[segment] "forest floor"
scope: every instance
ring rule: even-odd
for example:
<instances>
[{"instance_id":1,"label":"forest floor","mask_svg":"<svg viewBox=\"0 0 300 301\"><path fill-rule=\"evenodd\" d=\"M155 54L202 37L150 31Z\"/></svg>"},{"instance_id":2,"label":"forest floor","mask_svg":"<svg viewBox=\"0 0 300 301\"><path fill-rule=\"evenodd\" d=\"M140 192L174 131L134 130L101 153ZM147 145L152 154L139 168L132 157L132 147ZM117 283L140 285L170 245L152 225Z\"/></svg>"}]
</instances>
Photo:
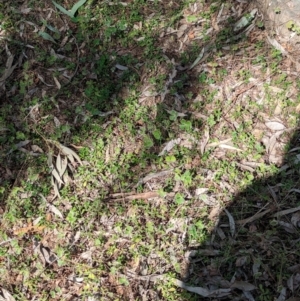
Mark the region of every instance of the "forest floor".
<instances>
[{"instance_id":1,"label":"forest floor","mask_svg":"<svg viewBox=\"0 0 300 301\"><path fill-rule=\"evenodd\" d=\"M283 55L283 47L289 52L289 45L281 45L265 30L263 17L255 10L255 6L239 1L147 1L141 0L113 1L73 0L49 1L26 0L0 2L0 41L1 45L0 88L0 300L198 300L202 297L211 300L298 301L300 293L300 219L299 186L300 148L298 126L300 79L291 55Z\"/></svg>"}]
</instances>

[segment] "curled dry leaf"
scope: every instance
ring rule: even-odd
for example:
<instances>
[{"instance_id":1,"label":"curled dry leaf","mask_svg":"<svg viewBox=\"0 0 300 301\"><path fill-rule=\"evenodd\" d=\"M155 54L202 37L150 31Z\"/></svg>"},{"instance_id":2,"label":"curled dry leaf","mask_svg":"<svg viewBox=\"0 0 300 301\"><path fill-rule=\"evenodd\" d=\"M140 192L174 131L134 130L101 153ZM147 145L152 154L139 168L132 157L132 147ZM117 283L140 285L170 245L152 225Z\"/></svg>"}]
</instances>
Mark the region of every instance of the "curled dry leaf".
<instances>
[{"instance_id":1,"label":"curled dry leaf","mask_svg":"<svg viewBox=\"0 0 300 301\"><path fill-rule=\"evenodd\" d=\"M40 147L36 145L32 145L31 148L33 152L36 152L43 153L43 151Z\"/></svg>"}]
</instances>

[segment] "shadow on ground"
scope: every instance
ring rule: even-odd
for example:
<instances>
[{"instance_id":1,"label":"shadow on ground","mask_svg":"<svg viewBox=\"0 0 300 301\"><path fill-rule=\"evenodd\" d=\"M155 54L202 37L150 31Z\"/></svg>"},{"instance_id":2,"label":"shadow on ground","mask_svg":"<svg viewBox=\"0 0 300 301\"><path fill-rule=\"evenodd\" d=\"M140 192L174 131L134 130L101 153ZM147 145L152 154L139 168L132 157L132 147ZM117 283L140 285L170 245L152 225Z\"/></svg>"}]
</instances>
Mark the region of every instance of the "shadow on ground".
<instances>
[{"instance_id":1,"label":"shadow on ground","mask_svg":"<svg viewBox=\"0 0 300 301\"><path fill-rule=\"evenodd\" d=\"M220 215L215 214L215 227L208 237L205 243L198 247L191 247L185 255L189 263L183 279L187 285L186 289L197 293L195 299L183 296L183 300L198 300L199 295L208 299L237 300L298 300L299 292L299 275L300 271L299 256L299 231L300 209L298 196L299 192L299 133L297 130L290 139L289 147L283 159L283 163L278 172L272 176L256 180L244 190L234 196L229 206L222 210Z\"/></svg>"}]
</instances>

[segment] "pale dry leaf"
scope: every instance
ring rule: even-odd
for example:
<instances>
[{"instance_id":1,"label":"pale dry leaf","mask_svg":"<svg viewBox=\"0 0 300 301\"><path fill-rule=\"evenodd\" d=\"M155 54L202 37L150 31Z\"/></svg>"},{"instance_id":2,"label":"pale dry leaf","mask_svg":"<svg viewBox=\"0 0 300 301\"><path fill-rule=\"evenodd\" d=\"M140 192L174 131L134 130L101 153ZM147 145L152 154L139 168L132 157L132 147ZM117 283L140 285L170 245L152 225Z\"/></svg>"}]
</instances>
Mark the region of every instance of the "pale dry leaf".
<instances>
[{"instance_id":1,"label":"pale dry leaf","mask_svg":"<svg viewBox=\"0 0 300 301\"><path fill-rule=\"evenodd\" d=\"M216 226L216 231L219 236L221 239L222 240L226 239L226 236L223 230L221 229L223 228L217 227Z\"/></svg>"},{"instance_id":2,"label":"pale dry leaf","mask_svg":"<svg viewBox=\"0 0 300 301\"><path fill-rule=\"evenodd\" d=\"M18 142L20 143L15 144L16 149L17 148L20 148L25 146L31 141L29 140L26 140L22 141Z\"/></svg>"},{"instance_id":3,"label":"pale dry leaf","mask_svg":"<svg viewBox=\"0 0 300 301\"><path fill-rule=\"evenodd\" d=\"M224 140L223 141L215 142L208 144L207 143L207 147L216 147L220 145L221 144L225 144L231 141L232 139L233 138L229 138Z\"/></svg>"},{"instance_id":4,"label":"pale dry leaf","mask_svg":"<svg viewBox=\"0 0 300 301\"><path fill-rule=\"evenodd\" d=\"M198 196L205 193L210 189L207 188L197 188L195 191L195 195Z\"/></svg>"},{"instance_id":5,"label":"pale dry leaf","mask_svg":"<svg viewBox=\"0 0 300 301\"><path fill-rule=\"evenodd\" d=\"M280 293L279 297L274 301L285 301L286 299L287 292L286 287L283 287L280 292Z\"/></svg>"},{"instance_id":6,"label":"pale dry leaf","mask_svg":"<svg viewBox=\"0 0 300 301\"><path fill-rule=\"evenodd\" d=\"M188 69L190 70L194 68L200 61L203 57L204 56L205 48L206 47L203 47L200 53L193 63L192 64Z\"/></svg>"},{"instance_id":7,"label":"pale dry leaf","mask_svg":"<svg viewBox=\"0 0 300 301\"><path fill-rule=\"evenodd\" d=\"M61 198L60 197L59 189L57 183L54 178L55 177L51 177L51 182L54 189L55 194L53 198L54 199L57 197Z\"/></svg>"},{"instance_id":8,"label":"pale dry leaf","mask_svg":"<svg viewBox=\"0 0 300 301\"><path fill-rule=\"evenodd\" d=\"M157 178L161 177L165 177L169 175L173 172L173 169L168 169L170 170L165 170L155 173L151 173L146 176L143 178L139 180L137 185L143 184L146 183L151 180Z\"/></svg>"},{"instance_id":9,"label":"pale dry leaf","mask_svg":"<svg viewBox=\"0 0 300 301\"><path fill-rule=\"evenodd\" d=\"M248 260L248 256L242 256L238 258L237 259L235 263L235 264L237 267L241 267L245 265L246 264Z\"/></svg>"},{"instance_id":10,"label":"pale dry leaf","mask_svg":"<svg viewBox=\"0 0 300 301\"><path fill-rule=\"evenodd\" d=\"M66 157L65 157L63 158L62 159L61 171L60 169L59 174L61 177L65 174L66 168L67 170L68 161Z\"/></svg>"},{"instance_id":11,"label":"pale dry leaf","mask_svg":"<svg viewBox=\"0 0 300 301\"><path fill-rule=\"evenodd\" d=\"M43 77L39 74L38 73L38 77L41 81L43 83L47 86L50 87L54 86L53 85L46 83Z\"/></svg>"},{"instance_id":12,"label":"pale dry leaf","mask_svg":"<svg viewBox=\"0 0 300 301\"><path fill-rule=\"evenodd\" d=\"M9 53L4 72L0 79L0 86L2 86L5 82L5 81L12 73L16 67L17 66L17 62L15 65L12 65L14 58L14 56L9 52ZM8 49L6 45L7 50L9 51Z\"/></svg>"},{"instance_id":13,"label":"pale dry leaf","mask_svg":"<svg viewBox=\"0 0 300 301\"><path fill-rule=\"evenodd\" d=\"M234 237L235 233L235 222L233 217L225 207L224 210L229 220L230 230L231 236Z\"/></svg>"},{"instance_id":14,"label":"pale dry leaf","mask_svg":"<svg viewBox=\"0 0 300 301\"><path fill-rule=\"evenodd\" d=\"M267 39L270 44L275 48L280 51L284 56L285 54L286 56L287 52L283 47L276 39L269 37L269 35L267 35Z\"/></svg>"},{"instance_id":15,"label":"pale dry leaf","mask_svg":"<svg viewBox=\"0 0 300 301\"><path fill-rule=\"evenodd\" d=\"M242 164L237 162L234 163L239 167L244 170L246 170L252 173L256 172L255 171L255 169L247 165Z\"/></svg>"},{"instance_id":16,"label":"pale dry leaf","mask_svg":"<svg viewBox=\"0 0 300 301\"><path fill-rule=\"evenodd\" d=\"M295 264L297 265L294 265L290 267L288 267L288 271L292 272L293 273L300 273L300 264Z\"/></svg>"},{"instance_id":17,"label":"pale dry leaf","mask_svg":"<svg viewBox=\"0 0 300 301\"><path fill-rule=\"evenodd\" d=\"M115 67L120 70L123 71L129 70L128 69L128 67L118 64L116 64Z\"/></svg>"},{"instance_id":18,"label":"pale dry leaf","mask_svg":"<svg viewBox=\"0 0 300 301\"><path fill-rule=\"evenodd\" d=\"M43 217L41 216L33 220L32 224L35 226L39 224L38 223L42 220Z\"/></svg>"},{"instance_id":19,"label":"pale dry leaf","mask_svg":"<svg viewBox=\"0 0 300 301\"><path fill-rule=\"evenodd\" d=\"M44 259L46 263L51 263L50 258L50 251L49 249L44 247L45 246L40 245L40 251L43 256Z\"/></svg>"},{"instance_id":20,"label":"pale dry leaf","mask_svg":"<svg viewBox=\"0 0 300 301\"><path fill-rule=\"evenodd\" d=\"M64 184L60 176L59 175L59 174L55 168L53 168L52 173L52 174L56 180L59 184Z\"/></svg>"},{"instance_id":21,"label":"pale dry leaf","mask_svg":"<svg viewBox=\"0 0 300 301\"><path fill-rule=\"evenodd\" d=\"M291 218L291 222L297 229L300 225L300 213L299 211L295 213L294 213Z\"/></svg>"},{"instance_id":22,"label":"pale dry leaf","mask_svg":"<svg viewBox=\"0 0 300 301\"><path fill-rule=\"evenodd\" d=\"M92 253L95 248L89 250L85 252L83 252L80 256L81 258L91 261L92 259Z\"/></svg>"},{"instance_id":23,"label":"pale dry leaf","mask_svg":"<svg viewBox=\"0 0 300 301\"><path fill-rule=\"evenodd\" d=\"M79 163L82 165L82 162L78 155L72 150L69 148L65 146L61 145L61 149L63 153L69 157L70 155L70 157L74 157L77 161Z\"/></svg>"},{"instance_id":24,"label":"pale dry leaf","mask_svg":"<svg viewBox=\"0 0 300 301\"><path fill-rule=\"evenodd\" d=\"M287 280L287 285L289 289L293 292L297 290L299 288L300 282L300 274L298 273L294 274Z\"/></svg>"},{"instance_id":25,"label":"pale dry leaf","mask_svg":"<svg viewBox=\"0 0 300 301\"><path fill-rule=\"evenodd\" d=\"M247 298L248 301L256 301L252 294L251 293L247 291L243 291L243 295Z\"/></svg>"},{"instance_id":26,"label":"pale dry leaf","mask_svg":"<svg viewBox=\"0 0 300 301\"><path fill-rule=\"evenodd\" d=\"M286 129L285 125L282 124L282 123L275 121L268 121L270 122L266 122L265 125L270 129L274 131L278 131Z\"/></svg>"},{"instance_id":27,"label":"pale dry leaf","mask_svg":"<svg viewBox=\"0 0 300 301\"><path fill-rule=\"evenodd\" d=\"M6 289L2 288L1 289L3 297L3 298L0 296L1 299L0 300L2 299L4 301L15 301L15 299Z\"/></svg>"},{"instance_id":28,"label":"pale dry leaf","mask_svg":"<svg viewBox=\"0 0 300 301\"><path fill-rule=\"evenodd\" d=\"M218 217L221 211L220 206L218 205L214 207L211 211L209 215L209 219L212 220L213 220Z\"/></svg>"},{"instance_id":29,"label":"pale dry leaf","mask_svg":"<svg viewBox=\"0 0 300 301\"><path fill-rule=\"evenodd\" d=\"M231 283L231 288L236 288L247 292L257 289L257 287L252 284L245 281L235 281L232 285Z\"/></svg>"},{"instance_id":30,"label":"pale dry leaf","mask_svg":"<svg viewBox=\"0 0 300 301\"><path fill-rule=\"evenodd\" d=\"M246 225L246 224L254 221L258 219L263 217L265 215L271 211L271 209L267 209L261 212L257 213L250 217L242 220L239 220L235 223L239 224Z\"/></svg>"},{"instance_id":31,"label":"pale dry leaf","mask_svg":"<svg viewBox=\"0 0 300 301\"><path fill-rule=\"evenodd\" d=\"M278 225L279 225L284 228L285 231L289 233L296 233L297 231L294 226L290 223L282 221L278 221Z\"/></svg>"},{"instance_id":32,"label":"pale dry leaf","mask_svg":"<svg viewBox=\"0 0 300 301\"><path fill-rule=\"evenodd\" d=\"M47 155L47 163L49 168L52 169L53 167L53 162L52 155L53 154L49 153Z\"/></svg>"},{"instance_id":33,"label":"pale dry leaf","mask_svg":"<svg viewBox=\"0 0 300 301\"><path fill-rule=\"evenodd\" d=\"M177 31L177 37L180 39L184 34L188 27L188 25L186 24L182 24L184 25L181 25Z\"/></svg>"},{"instance_id":34,"label":"pale dry leaf","mask_svg":"<svg viewBox=\"0 0 300 301\"><path fill-rule=\"evenodd\" d=\"M58 173L61 169L62 163L62 159L60 154L58 154L56 160L56 167L58 171Z\"/></svg>"},{"instance_id":35,"label":"pale dry leaf","mask_svg":"<svg viewBox=\"0 0 300 301\"><path fill-rule=\"evenodd\" d=\"M61 89L61 85L57 78L54 76L53 77L54 81L56 85L59 90Z\"/></svg>"},{"instance_id":36,"label":"pale dry leaf","mask_svg":"<svg viewBox=\"0 0 300 301\"><path fill-rule=\"evenodd\" d=\"M61 124L58 118L54 116L54 121L55 125L57 128L61 126Z\"/></svg>"},{"instance_id":37,"label":"pale dry leaf","mask_svg":"<svg viewBox=\"0 0 300 301\"><path fill-rule=\"evenodd\" d=\"M233 150L238 151L244 151L242 149L229 145L223 144L219 144L219 147L225 149Z\"/></svg>"},{"instance_id":38,"label":"pale dry leaf","mask_svg":"<svg viewBox=\"0 0 300 301\"><path fill-rule=\"evenodd\" d=\"M50 204L48 204L48 207L50 211L62 219L63 219L63 215L62 214L54 205Z\"/></svg>"},{"instance_id":39,"label":"pale dry leaf","mask_svg":"<svg viewBox=\"0 0 300 301\"><path fill-rule=\"evenodd\" d=\"M31 148L33 152L35 152L44 153L42 149L38 146L36 145L32 145Z\"/></svg>"},{"instance_id":40,"label":"pale dry leaf","mask_svg":"<svg viewBox=\"0 0 300 301\"><path fill-rule=\"evenodd\" d=\"M180 144L181 140L181 138L176 138L178 139L174 139L168 142L163 149L159 154L158 156L161 156L167 152L168 152L173 149L176 145Z\"/></svg>"},{"instance_id":41,"label":"pale dry leaf","mask_svg":"<svg viewBox=\"0 0 300 301\"><path fill-rule=\"evenodd\" d=\"M73 242L72 243L74 244L79 240L81 236L81 232L80 231L76 231L75 235L73 239Z\"/></svg>"},{"instance_id":42,"label":"pale dry leaf","mask_svg":"<svg viewBox=\"0 0 300 301\"><path fill-rule=\"evenodd\" d=\"M253 275L258 275L260 267L261 267L261 260L256 258L254 258L252 267Z\"/></svg>"},{"instance_id":43,"label":"pale dry leaf","mask_svg":"<svg viewBox=\"0 0 300 301\"><path fill-rule=\"evenodd\" d=\"M200 151L202 155L204 154L205 150L206 147L210 137L209 132L209 128L207 127L205 127L204 134L200 142Z\"/></svg>"},{"instance_id":44,"label":"pale dry leaf","mask_svg":"<svg viewBox=\"0 0 300 301\"><path fill-rule=\"evenodd\" d=\"M209 290L205 288L199 287L195 287L186 285L185 283L177 279L173 279L173 284L177 285L176 286L191 292L195 293L203 297L210 298L215 297L219 298L227 296L231 294L231 289L229 288L223 289Z\"/></svg>"}]
</instances>

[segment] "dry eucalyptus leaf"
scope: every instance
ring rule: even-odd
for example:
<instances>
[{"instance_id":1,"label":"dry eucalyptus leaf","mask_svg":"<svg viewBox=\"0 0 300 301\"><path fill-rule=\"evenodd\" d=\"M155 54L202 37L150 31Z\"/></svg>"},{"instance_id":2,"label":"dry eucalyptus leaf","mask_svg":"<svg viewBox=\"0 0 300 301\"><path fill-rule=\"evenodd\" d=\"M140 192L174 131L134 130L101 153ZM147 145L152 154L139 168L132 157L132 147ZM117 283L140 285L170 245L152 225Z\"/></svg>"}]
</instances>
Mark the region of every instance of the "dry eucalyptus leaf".
<instances>
[{"instance_id":1,"label":"dry eucalyptus leaf","mask_svg":"<svg viewBox=\"0 0 300 301\"><path fill-rule=\"evenodd\" d=\"M195 293L203 297L209 298L216 297L214 298L219 298L227 296L231 294L231 289L229 288L225 289L221 289L211 290L205 288L199 287L195 287L186 285L185 283L179 280L175 279L173 279L173 284L174 284L179 287L188 291L191 292Z\"/></svg>"},{"instance_id":2,"label":"dry eucalyptus leaf","mask_svg":"<svg viewBox=\"0 0 300 301\"><path fill-rule=\"evenodd\" d=\"M0 295L0 301L15 301L15 298L5 289L3 288L1 289L3 297Z\"/></svg>"},{"instance_id":3,"label":"dry eucalyptus leaf","mask_svg":"<svg viewBox=\"0 0 300 301\"><path fill-rule=\"evenodd\" d=\"M235 281L232 285L231 283L231 288L236 288L247 292L257 289L257 287L247 282L243 281Z\"/></svg>"},{"instance_id":4,"label":"dry eucalyptus leaf","mask_svg":"<svg viewBox=\"0 0 300 301\"><path fill-rule=\"evenodd\" d=\"M269 121L271 122L266 122L265 125L270 129L274 131L278 131L286 129L286 128L282 123L275 121Z\"/></svg>"},{"instance_id":5,"label":"dry eucalyptus leaf","mask_svg":"<svg viewBox=\"0 0 300 301\"><path fill-rule=\"evenodd\" d=\"M281 290L279 297L274 301L285 301L286 299L287 291L286 293L286 289L284 286Z\"/></svg>"},{"instance_id":6,"label":"dry eucalyptus leaf","mask_svg":"<svg viewBox=\"0 0 300 301\"><path fill-rule=\"evenodd\" d=\"M61 124L58 118L54 116L54 122L56 127L60 127L61 125Z\"/></svg>"},{"instance_id":7,"label":"dry eucalyptus leaf","mask_svg":"<svg viewBox=\"0 0 300 301\"><path fill-rule=\"evenodd\" d=\"M288 288L293 292L299 288L300 284L300 274L298 273L294 274L287 280L287 282Z\"/></svg>"},{"instance_id":8,"label":"dry eucalyptus leaf","mask_svg":"<svg viewBox=\"0 0 300 301\"><path fill-rule=\"evenodd\" d=\"M128 67L118 64L116 64L115 67L120 70L123 71L129 70L128 69Z\"/></svg>"},{"instance_id":9,"label":"dry eucalyptus leaf","mask_svg":"<svg viewBox=\"0 0 300 301\"><path fill-rule=\"evenodd\" d=\"M200 150L201 154L204 154L206 147L206 146L208 142L210 137L209 132L209 128L207 127L205 127L204 134L200 142Z\"/></svg>"},{"instance_id":10,"label":"dry eucalyptus leaf","mask_svg":"<svg viewBox=\"0 0 300 301\"><path fill-rule=\"evenodd\" d=\"M222 240L226 239L226 236L223 230L219 227L216 228L217 233L221 239Z\"/></svg>"},{"instance_id":11,"label":"dry eucalyptus leaf","mask_svg":"<svg viewBox=\"0 0 300 301\"><path fill-rule=\"evenodd\" d=\"M35 152L44 153L42 149L38 146L36 145L32 145L31 148L33 152Z\"/></svg>"},{"instance_id":12,"label":"dry eucalyptus leaf","mask_svg":"<svg viewBox=\"0 0 300 301\"><path fill-rule=\"evenodd\" d=\"M63 153L69 157L74 157L77 161L79 163L82 165L82 162L78 155L72 150L69 148L62 145L61 146L61 150Z\"/></svg>"},{"instance_id":13,"label":"dry eucalyptus leaf","mask_svg":"<svg viewBox=\"0 0 300 301\"><path fill-rule=\"evenodd\" d=\"M165 152L168 152L173 149L176 145L180 144L181 140L181 138L176 138L178 139L174 139L168 142L163 149L159 154L158 156L162 156Z\"/></svg>"},{"instance_id":14,"label":"dry eucalyptus leaf","mask_svg":"<svg viewBox=\"0 0 300 301\"><path fill-rule=\"evenodd\" d=\"M62 219L63 219L63 215L62 214L54 205L50 204L48 204L48 206L49 210Z\"/></svg>"},{"instance_id":15,"label":"dry eucalyptus leaf","mask_svg":"<svg viewBox=\"0 0 300 301\"><path fill-rule=\"evenodd\" d=\"M299 211L297 212L292 215L291 222L296 228L300 226L300 213Z\"/></svg>"},{"instance_id":16,"label":"dry eucalyptus leaf","mask_svg":"<svg viewBox=\"0 0 300 301\"><path fill-rule=\"evenodd\" d=\"M288 272L289 271L293 273L300 273L300 264L295 264L297 265L294 265L288 268Z\"/></svg>"},{"instance_id":17,"label":"dry eucalyptus leaf","mask_svg":"<svg viewBox=\"0 0 300 301\"><path fill-rule=\"evenodd\" d=\"M291 233L295 233L297 232L294 226L290 223L285 222L281 221L278 221L278 224L283 227L286 232Z\"/></svg>"},{"instance_id":18,"label":"dry eucalyptus leaf","mask_svg":"<svg viewBox=\"0 0 300 301\"><path fill-rule=\"evenodd\" d=\"M286 56L287 52L283 47L276 39L272 38L270 38L267 34L267 39L270 44L275 48L280 51L284 56L285 54Z\"/></svg>"},{"instance_id":19,"label":"dry eucalyptus leaf","mask_svg":"<svg viewBox=\"0 0 300 301\"><path fill-rule=\"evenodd\" d=\"M224 210L227 216L228 216L230 228L230 232L232 237L234 237L235 233L235 222L233 217L226 208Z\"/></svg>"},{"instance_id":20,"label":"dry eucalyptus leaf","mask_svg":"<svg viewBox=\"0 0 300 301\"><path fill-rule=\"evenodd\" d=\"M229 145L224 144L220 144L219 147L225 149L234 150L238 151L242 151L242 149Z\"/></svg>"},{"instance_id":21,"label":"dry eucalyptus leaf","mask_svg":"<svg viewBox=\"0 0 300 301\"><path fill-rule=\"evenodd\" d=\"M195 195L198 196L205 193L210 189L207 188L197 188L195 191Z\"/></svg>"},{"instance_id":22,"label":"dry eucalyptus leaf","mask_svg":"<svg viewBox=\"0 0 300 301\"><path fill-rule=\"evenodd\" d=\"M59 90L61 89L61 85L57 78L54 76L53 77L54 81L56 85Z\"/></svg>"},{"instance_id":23,"label":"dry eucalyptus leaf","mask_svg":"<svg viewBox=\"0 0 300 301\"><path fill-rule=\"evenodd\" d=\"M59 184L64 184L58 173L56 169L55 168L52 170L52 174L56 180Z\"/></svg>"},{"instance_id":24,"label":"dry eucalyptus leaf","mask_svg":"<svg viewBox=\"0 0 300 301\"><path fill-rule=\"evenodd\" d=\"M247 262L248 261L248 257L246 256L242 256L238 258L237 259L235 265L238 267L244 266Z\"/></svg>"}]
</instances>

